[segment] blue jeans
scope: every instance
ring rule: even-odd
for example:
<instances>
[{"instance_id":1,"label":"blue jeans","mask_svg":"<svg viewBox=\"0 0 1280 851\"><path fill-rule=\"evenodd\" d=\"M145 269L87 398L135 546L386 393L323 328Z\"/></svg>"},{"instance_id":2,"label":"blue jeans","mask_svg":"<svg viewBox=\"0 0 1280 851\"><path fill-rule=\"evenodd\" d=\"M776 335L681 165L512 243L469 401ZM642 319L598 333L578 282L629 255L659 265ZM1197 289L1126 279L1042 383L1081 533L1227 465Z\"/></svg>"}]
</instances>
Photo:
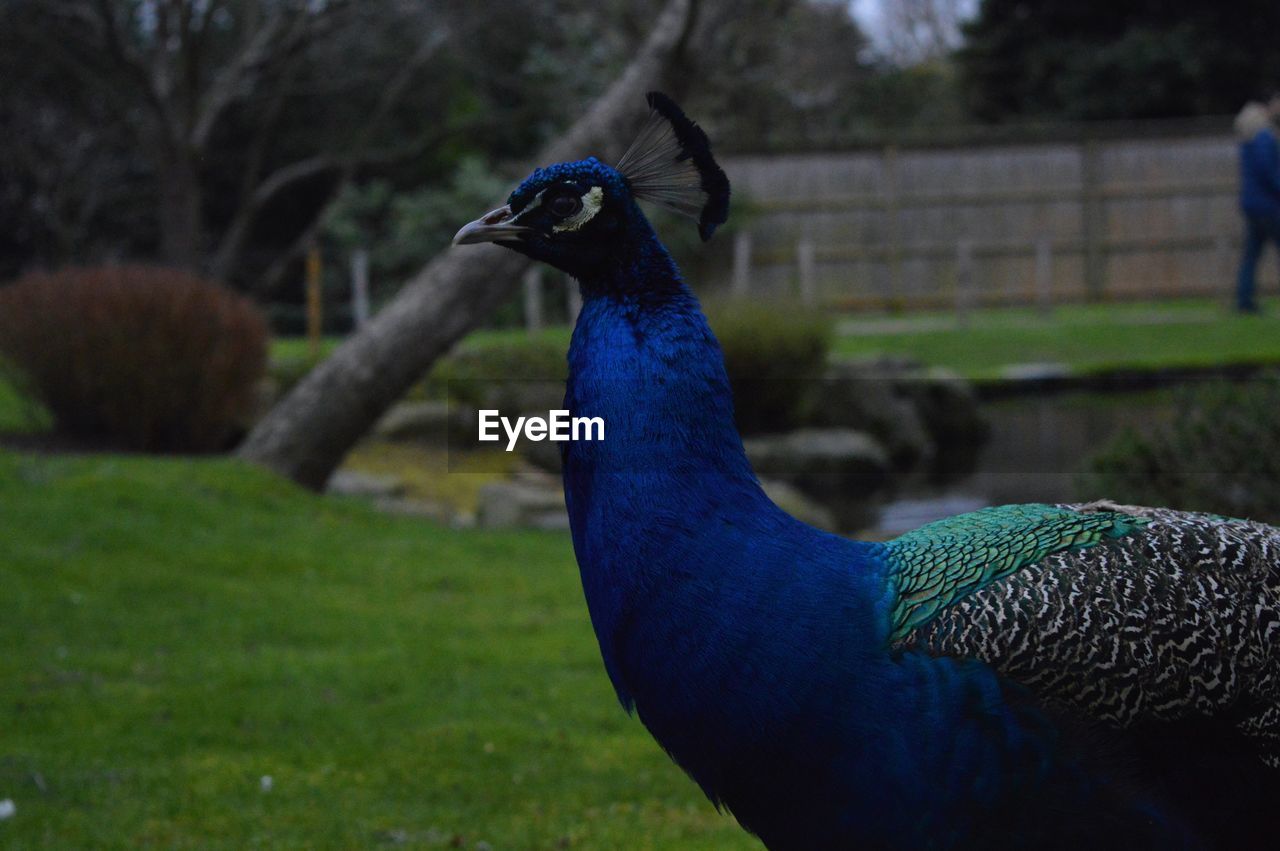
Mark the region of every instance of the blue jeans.
<instances>
[{"instance_id":1,"label":"blue jeans","mask_svg":"<svg viewBox=\"0 0 1280 851\"><path fill-rule=\"evenodd\" d=\"M1255 299L1255 278L1256 268L1266 243L1271 242L1280 252L1280 217L1260 216L1246 214L1246 236L1243 255L1238 273L1237 284L1237 308L1242 311L1254 311L1258 309Z\"/></svg>"}]
</instances>

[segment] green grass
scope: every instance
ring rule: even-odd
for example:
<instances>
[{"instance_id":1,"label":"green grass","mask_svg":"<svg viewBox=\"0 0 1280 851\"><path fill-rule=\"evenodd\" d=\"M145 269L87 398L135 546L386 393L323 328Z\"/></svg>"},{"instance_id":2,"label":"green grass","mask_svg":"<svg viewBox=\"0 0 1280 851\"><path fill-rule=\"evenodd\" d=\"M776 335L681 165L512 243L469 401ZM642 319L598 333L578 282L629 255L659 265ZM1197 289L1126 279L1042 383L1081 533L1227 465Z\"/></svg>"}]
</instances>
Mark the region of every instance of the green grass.
<instances>
[{"instance_id":1,"label":"green grass","mask_svg":"<svg viewBox=\"0 0 1280 851\"><path fill-rule=\"evenodd\" d=\"M505 329L484 329L471 332L460 344L462 348L473 349L495 347L530 339L528 332L522 328ZM309 340L301 337L277 337L271 341L271 358L282 360L311 360L311 351ZM567 326L553 326L537 332L534 338L568 346L571 329ZM343 341L341 337L325 337L320 341L319 350L322 357L327 356Z\"/></svg>"},{"instance_id":2,"label":"green grass","mask_svg":"<svg viewBox=\"0 0 1280 851\"><path fill-rule=\"evenodd\" d=\"M306 337L276 337L271 340L270 355L273 360L290 361L310 361L314 359L310 342ZM328 336L323 338L319 341L318 352L321 359L328 356L342 341L341 337Z\"/></svg>"},{"instance_id":3,"label":"green grass","mask_svg":"<svg viewBox=\"0 0 1280 851\"><path fill-rule=\"evenodd\" d=\"M558 534L451 531L416 520L379 515L358 502L319 498L237 462L112 456L50 457L0 452L0 576L5 602L0 632L0 799L13 798L17 815L0 823L0 847L13 848L445 847L486 841L494 848L757 848L728 816L720 816L616 702L598 659L567 537Z\"/></svg>"},{"instance_id":4,"label":"green grass","mask_svg":"<svg viewBox=\"0 0 1280 851\"><path fill-rule=\"evenodd\" d=\"M1060 306L1046 320L1029 308L975 310L966 327L958 327L953 313L913 313L887 317L843 314L834 350L835 356L858 357L885 354L913 356L929 366L944 366L972 378L998 378L1009 365L1037 362L1055 362L1081 374L1120 369L1151 369L1246 364L1280 364L1280 300L1270 299L1262 316L1242 317L1226 311L1221 303L1202 300ZM48 416L37 410L34 419L16 391L0 377L0 432L29 432L48 428ZM311 366L308 341L302 338L278 338L272 342L271 353L275 374L289 386ZM464 349L494 348L529 339L523 329L478 330L461 342ZM539 332L536 338L567 348L570 333L568 327L552 327ZM340 344L340 337L321 340L320 353L325 356ZM411 395L426 393L421 384Z\"/></svg>"},{"instance_id":5,"label":"green grass","mask_svg":"<svg viewBox=\"0 0 1280 851\"><path fill-rule=\"evenodd\" d=\"M0 434L21 434L45 431L51 426L51 420L46 410L40 405L32 403L7 377L2 364L0 364Z\"/></svg>"},{"instance_id":6,"label":"green grass","mask_svg":"<svg viewBox=\"0 0 1280 851\"><path fill-rule=\"evenodd\" d=\"M1227 311L1222 302L1192 299L1171 301L1059 306L1046 319L1030 308L985 309L972 312L966 327L958 327L953 312L929 312L882 316L840 315L834 355L857 357L885 354L913 356L929 366L944 366L972 378L997 378L1008 365L1036 362L1060 363L1074 372L1089 373L1112 370L1280 363L1280 299L1264 300L1264 314L1246 318ZM496 347L528 338L524 329L474 331L461 345L469 349ZM299 358L306 352L306 340L286 339L273 343L273 358ZM569 328L552 327L539 332L538 338L568 348ZM338 341L328 339L324 351L330 350Z\"/></svg>"},{"instance_id":7,"label":"green grass","mask_svg":"<svg viewBox=\"0 0 1280 851\"><path fill-rule=\"evenodd\" d=\"M1240 316L1206 302L1176 302L1155 304L1070 306L1056 309L1049 320L1023 309L975 311L966 327L957 327L950 315L913 314L894 318L868 318L847 324L834 349L839 356L866 356L883 353L912 356L931 366L944 366L973 378L997 377L1007 365L1034 362L1060 362L1076 373L1091 373L1120 368L1149 369L1237 364L1280 364L1280 304L1273 301L1262 316Z\"/></svg>"}]
</instances>

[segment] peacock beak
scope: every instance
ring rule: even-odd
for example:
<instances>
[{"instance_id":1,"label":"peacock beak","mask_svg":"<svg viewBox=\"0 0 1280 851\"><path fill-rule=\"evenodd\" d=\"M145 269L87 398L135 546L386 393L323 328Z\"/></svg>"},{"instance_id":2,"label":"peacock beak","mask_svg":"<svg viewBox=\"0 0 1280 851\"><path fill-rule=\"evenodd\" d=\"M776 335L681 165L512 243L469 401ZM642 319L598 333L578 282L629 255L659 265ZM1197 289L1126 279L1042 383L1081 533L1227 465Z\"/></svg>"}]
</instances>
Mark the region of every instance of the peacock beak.
<instances>
[{"instance_id":1,"label":"peacock beak","mask_svg":"<svg viewBox=\"0 0 1280 851\"><path fill-rule=\"evenodd\" d=\"M530 232L531 228L512 223L513 214L509 206L504 206L488 213L478 219L463 226L456 234L452 242L453 246L460 245L511 240Z\"/></svg>"}]
</instances>

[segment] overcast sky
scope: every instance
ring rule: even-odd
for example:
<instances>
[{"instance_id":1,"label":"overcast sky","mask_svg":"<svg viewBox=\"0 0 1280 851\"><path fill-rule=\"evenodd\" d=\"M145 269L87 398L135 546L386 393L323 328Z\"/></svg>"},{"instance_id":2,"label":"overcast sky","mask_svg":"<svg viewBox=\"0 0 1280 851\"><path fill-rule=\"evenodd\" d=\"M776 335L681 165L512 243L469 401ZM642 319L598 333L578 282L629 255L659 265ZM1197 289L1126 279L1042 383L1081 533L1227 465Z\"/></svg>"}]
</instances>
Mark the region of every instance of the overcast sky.
<instances>
[{"instance_id":1,"label":"overcast sky","mask_svg":"<svg viewBox=\"0 0 1280 851\"><path fill-rule=\"evenodd\" d=\"M849 4L855 17L876 47L882 50L886 47L886 36L882 11L882 7L897 0L849 0ZM972 14L977 7L979 0L960 0L960 4L967 14Z\"/></svg>"}]
</instances>

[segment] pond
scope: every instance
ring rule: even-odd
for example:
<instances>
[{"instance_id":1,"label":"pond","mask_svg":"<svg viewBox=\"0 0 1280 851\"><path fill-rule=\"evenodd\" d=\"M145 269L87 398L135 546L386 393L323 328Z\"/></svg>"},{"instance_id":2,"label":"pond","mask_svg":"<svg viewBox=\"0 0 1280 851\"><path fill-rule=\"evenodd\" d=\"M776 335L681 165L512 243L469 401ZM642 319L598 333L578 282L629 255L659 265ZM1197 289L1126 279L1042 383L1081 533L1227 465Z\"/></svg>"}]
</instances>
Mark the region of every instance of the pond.
<instances>
[{"instance_id":1,"label":"pond","mask_svg":"<svg viewBox=\"0 0 1280 851\"><path fill-rule=\"evenodd\" d=\"M1077 391L1014 398L984 403L983 409L991 425L990 437L963 471L940 480L912 479L900 485L889 500L871 508L862 535L875 538L893 537L929 521L995 504L1085 501L1109 496L1089 491L1083 475L1091 456L1127 427L1146 434L1170 421L1175 413L1176 391L1169 389L1131 391Z\"/></svg>"}]
</instances>

